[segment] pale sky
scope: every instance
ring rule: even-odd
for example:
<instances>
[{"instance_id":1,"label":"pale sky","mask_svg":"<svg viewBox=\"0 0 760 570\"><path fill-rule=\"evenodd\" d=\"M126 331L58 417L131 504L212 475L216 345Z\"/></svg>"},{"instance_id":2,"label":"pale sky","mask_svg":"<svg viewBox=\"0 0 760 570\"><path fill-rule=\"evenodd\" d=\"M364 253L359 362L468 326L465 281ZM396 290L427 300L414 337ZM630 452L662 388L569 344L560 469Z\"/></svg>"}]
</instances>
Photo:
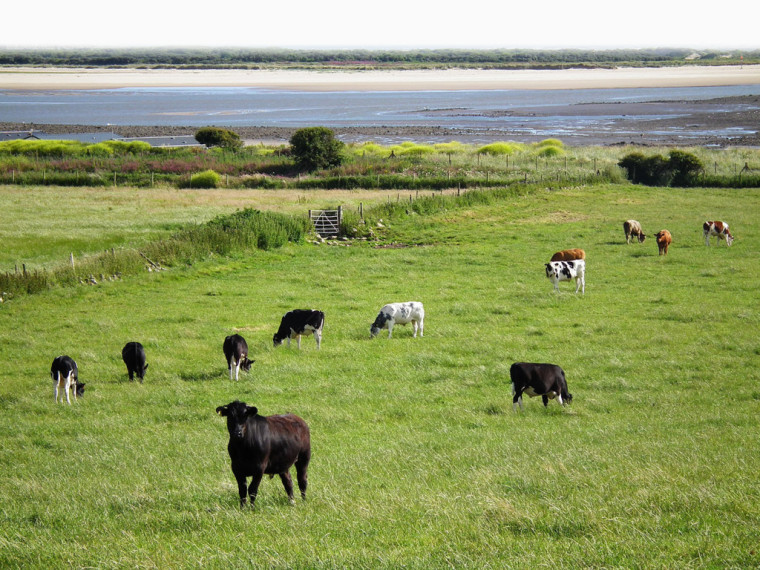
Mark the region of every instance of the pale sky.
<instances>
[{"instance_id":1,"label":"pale sky","mask_svg":"<svg viewBox=\"0 0 760 570\"><path fill-rule=\"evenodd\" d=\"M760 0L698 3L679 0L636 0L630 1L572 0L459 0L455 2L420 0L322 0L221 0L200 2L169 0L129 0L125 2L107 2L103 0L3 1L0 48L35 47L247 47L406 49L419 48L587 48L596 49L674 47L685 48L760 49Z\"/></svg>"}]
</instances>

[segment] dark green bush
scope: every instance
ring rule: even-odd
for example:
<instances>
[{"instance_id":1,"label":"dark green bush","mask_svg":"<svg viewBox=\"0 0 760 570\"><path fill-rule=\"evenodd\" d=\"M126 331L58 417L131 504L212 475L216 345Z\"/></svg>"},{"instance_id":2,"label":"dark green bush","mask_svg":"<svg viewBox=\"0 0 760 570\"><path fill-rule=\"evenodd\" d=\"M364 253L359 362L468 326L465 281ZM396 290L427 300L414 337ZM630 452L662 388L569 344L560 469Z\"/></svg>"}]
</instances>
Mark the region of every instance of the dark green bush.
<instances>
[{"instance_id":1,"label":"dark green bush","mask_svg":"<svg viewBox=\"0 0 760 570\"><path fill-rule=\"evenodd\" d=\"M241 148L243 144L238 134L230 130L214 127L206 127L198 130L195 134L195 139L200 143L210 147L220 147L233 150Z\"/></svg>"},{"instance_id":2,"label":"dark green bush","mask_svg":"<svg viewBox=\"0 0 760 570\"><path fill-rule=\"evenodd\" d=\"M660 155L646 156L638 152L628 154L619 161L619 166L625 169L629 180L635 184L640 184L652 186L671 186L688 187L697 184L697 175L704 169L701 161L693 154L678 150L671 150L667 159Z\"/></svg>"},{"instance_id":3,"label":"dark green bush","mask_svg":"<svg viewBox=\"0 0 760 570\"><path fill-rule=\"evenodd\" d=\"M309 171L341 165L344 161L343 150L344 144L335 138L332 130L325 127L310 127L297 130L290 139L291 151L297 164L302 168Z\"/></svg>"}]
</instances>

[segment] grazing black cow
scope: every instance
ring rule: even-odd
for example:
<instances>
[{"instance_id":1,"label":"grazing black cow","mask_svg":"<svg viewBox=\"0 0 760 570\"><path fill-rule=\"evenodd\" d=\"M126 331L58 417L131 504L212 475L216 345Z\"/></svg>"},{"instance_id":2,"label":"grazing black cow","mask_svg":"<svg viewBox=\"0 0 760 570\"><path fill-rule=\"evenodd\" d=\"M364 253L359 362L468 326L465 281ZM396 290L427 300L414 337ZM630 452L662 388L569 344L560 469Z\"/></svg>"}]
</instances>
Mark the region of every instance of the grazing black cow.
<instances>
[{"instance_id":1,"label":"grazing black cow","mask_svg":"<svg viewBox=\"0 0 760 570\"><path fill-rule=\"evenodd\" d=\"M559 366L552 364L544 364L520 362L512 364L510 371L510 375L512 383L513 401L513 409L517 409L517 404L522 410L522 394L524 393L531 397L541 396L544 406L548 405L548 400L556 397L559 403L564 405L572 401L572 394L569 393L564 372Z\"/></svg>"},{"instance_id":2,"label":"grazing black cow","mask_svg":"<svg viewBox=\"0 0 760 570\"><path fill-rule=\"evenodd\" d=\"M79 396L83 396L84 392L85 384L78 381L78 368L76 363L73 359L66 355L55 357L51 366L51 376L54 388L54 395L56 403L58 402L59 388L63 388L65 392L67 401L70 405L69 389L73 390L75 402ZM61 395L61 404L63 401L63 395Z\"/></svg>"},{"instance_id":3,"label":"grazing black cow","mask_svg":"<svg viewBox=\"0 0 760 570\"><path fill-rule=\"evenodd\" d=\"M304 420L294 414L265 416L258 415L257 407L247 406L244 402L234 401L227 405L218 407L215 412L227 418L227 426L230 436L228 447L232 470L237 482L241 508L245 505L246 495L250 496L250 502L253 507L261 480L264 474L279 475L290 501L294 502L293 485L289 470L295 463L298 485L302 498L306 499L307 479L307 470L311 455L310 438L310 431ZM246 479L251 476L250 486L246 489Z\"/></svg>"},{"instance_id":4,"label":"grazing black cow","mask_svg":"<svg viewBox=\"0 0 760 570\"><path fill-rule=\"evenodd\" d=\"M308 310L296 309L285 314L282 318L279 330L273 335L273 342L275 347L280 345L286 338L289 346L292 338L296 338L298 347L300 349L301 336L313 334L319 350L321 344L322 332L324 324L325 316L323 312L318 310Z\"/></svg>"},{"instance_id":5,"label":"grazing black cow","mask_svg":"<svg viewBox=\"0 0 760 570\"><path fill-rule=\"evenodd\" d=\"M223 344L223 349L228 366L231 381L233 378L233 367L234 369L234 380L238 381L239 370L242 368L245 372L249 372L251 365L256 361L247 359L248 353L248 347L244 338L238 334L234 334L226 337Z\"/></svg>"},{"instance_id":6,"label":"grazing black cow","mask_svg":"<svg viewBox=\"0 0 760 570\"><path fill-rule=\"evenodd\" d=\"M127 368L130 382L134 380L135 373L142 384L143 383L144 375L147 368L145 351L142 344L138 342L129 342L122 348L122 358Z\"/></svg>"}]
</instances>

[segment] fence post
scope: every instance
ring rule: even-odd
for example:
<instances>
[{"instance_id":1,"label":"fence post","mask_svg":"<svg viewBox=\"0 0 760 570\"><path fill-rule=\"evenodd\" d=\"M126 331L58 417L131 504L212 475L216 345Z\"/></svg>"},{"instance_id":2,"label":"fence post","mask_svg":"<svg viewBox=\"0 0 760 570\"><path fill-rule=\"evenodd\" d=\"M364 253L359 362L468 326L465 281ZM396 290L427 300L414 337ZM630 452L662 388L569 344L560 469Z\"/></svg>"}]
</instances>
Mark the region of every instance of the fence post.
<instances>
[{"instance_id":1,"label":"fence post","mask_svg":"<svg viewBox=\"0 0 760 570\"><path fill-rule=\"evenodd\" d=\"M360 219L363 220L364 220L363 213L363 204L364 203L360 202L359 207Z\"/></svg>"}]
</instances>

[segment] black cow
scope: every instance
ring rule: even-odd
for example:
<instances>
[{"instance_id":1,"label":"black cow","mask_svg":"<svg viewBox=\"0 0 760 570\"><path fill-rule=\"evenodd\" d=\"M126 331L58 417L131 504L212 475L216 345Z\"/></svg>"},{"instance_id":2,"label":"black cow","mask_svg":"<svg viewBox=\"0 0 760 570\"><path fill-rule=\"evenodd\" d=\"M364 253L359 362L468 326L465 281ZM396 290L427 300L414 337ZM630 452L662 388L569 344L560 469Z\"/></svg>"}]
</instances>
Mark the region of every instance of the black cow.
<instances>
[{"instance_id":1,"label":"black cow","mask_svg":"<svg viewBox=\"0 0 760 570\"><path fill-rule=\"evenodd\" d=\"M134 380L135 373L142 384L143 383L144 375L147 368L145 351L142 344L138 342L129 342L122 348L122 358L127 368L130 382Z\"/></svg>"},{"instance_id":2,"label":"black cow","mask_svg":"<svg viewBox=\"0 0 760 570\"><path fill-rule=\"evenodd\" d=\"M226 337L223 344L223 349L227 362L230 378L233 379L233 366L234 368L234 378L237 382L240 368L247 373L251 366L255 361L247 359L248 353L248 347L244 338L241 335L235 334Z\"/></svg>"},{"instance_id":3,"label":"black cow","mask_svg":"<svg viewBox=\"0 0 760 570\"><path fill-rule=\"evenodd\" d=\"M58 402L59 388L63 388L65 392L67 401L70 405L69 389L73 390L75 402L78 396L83 396L85 387L85 384L78 381L78 368L76 362L66 354L55 358L52 363L51 368L51 376L54 388L54 395L56 403ZM61 402L63 402L63 395L61 395Z\"/></svg>"},{"instance_id":4,"label":"black cow","mask_svg":"<svg viewBox=\"0 0 760 570\"><path fill-rule=\"evenodd\" d=\"M306 499L307 479L307 470L311 455L310 438L310 431L304 420L294 414L265 416L258 415L256 407L248 406L243 402L235 401L227 405L218 407L215 412L227 418L227 426L230 436L228 447L232 470L237 482L241 507L245 505L247 493L253 506L263 474L279 475L290 501L294 502L293 485L289 471L290 467L295 463L298 485L302 498ZM249 475L253 479L246 490L246 479Z\"/></svg>"},{"instance_id":5,"label":"black cow","mask_svg":"<svg viewBox=\"0 0 760 570\"><path fill-rule=\"evenodd\" d=\"M319 350L321 344L321 340L325 317L324 312L317 310L308 310L296 309L285 314L282 318L279 330L273 335L273 342L275 347L281 345L283 340L287 339L289 347L291 338L296 338L299 350L300 348L301 336L313 334Z\"/></svg>"},{"instance_id":6,"label":"black cow","mask_svg":"<svg viewBox=\"0 0 760 570\"><path fill-rule=\"evenodd\" d=\"M548 400L556 397L559 403L564 405L572 401L572 394L569 393L564 372L559 366L552 364L544 364L520 362L512 364L510 371L510 375L512 383L513 399L513 408L516 409L518 404L522 410L522 394L524 393L531 397L541 396L544 406L548 405Z\"/></svg>"}]
</instances>

